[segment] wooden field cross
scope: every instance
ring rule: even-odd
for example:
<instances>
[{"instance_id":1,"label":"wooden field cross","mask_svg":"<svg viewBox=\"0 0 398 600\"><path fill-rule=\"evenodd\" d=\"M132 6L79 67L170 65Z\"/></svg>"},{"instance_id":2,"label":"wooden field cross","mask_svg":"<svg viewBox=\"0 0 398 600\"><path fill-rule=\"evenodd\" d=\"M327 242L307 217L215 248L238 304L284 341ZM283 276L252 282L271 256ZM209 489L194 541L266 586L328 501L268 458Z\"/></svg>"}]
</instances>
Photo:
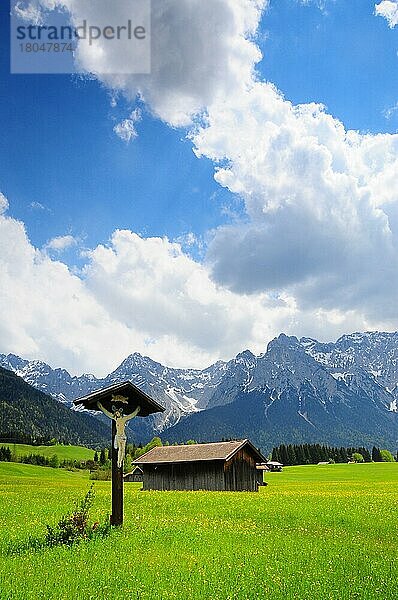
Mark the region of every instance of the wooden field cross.
<instances>
[{"instance_id":1,"label":"wooden field cross","mask_svg":"<svg viewBox=\"0 0 398 600\"><path fill-rule=\"evenodd\" d=\"M81 406L90 411L101 411L112 420L112 504L111 525L123 525L123 465L127 440L125 429L126 423L134 417L144 417L157 412L163 412L164 408L129 381L103 388L74 401L75 406Z\"/></svg>"}]
</instances>

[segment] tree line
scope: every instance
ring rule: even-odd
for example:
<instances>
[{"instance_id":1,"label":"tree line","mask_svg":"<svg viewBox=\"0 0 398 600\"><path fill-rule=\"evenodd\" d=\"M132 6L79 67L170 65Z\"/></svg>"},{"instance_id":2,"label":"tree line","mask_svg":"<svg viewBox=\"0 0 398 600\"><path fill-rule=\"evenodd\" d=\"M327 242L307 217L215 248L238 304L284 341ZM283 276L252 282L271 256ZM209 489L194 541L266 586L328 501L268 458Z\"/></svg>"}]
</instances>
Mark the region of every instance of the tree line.
<instances>
[{"instance_id":1,"label":"tree line","mask_svg":"<svg viewBox=\"0 0 398 600\"><path fill-rule=\"evenodd\" d=\"M277 461L285 465L296 465L317 464L321 462L347 463L353 460L356 462L391 462L395 459L388 450L382 450L374 445L371 451L364 447L332 447L319 444L282 444L272 449L271 457L273 461Z\"/></svg>"}]
</instances>

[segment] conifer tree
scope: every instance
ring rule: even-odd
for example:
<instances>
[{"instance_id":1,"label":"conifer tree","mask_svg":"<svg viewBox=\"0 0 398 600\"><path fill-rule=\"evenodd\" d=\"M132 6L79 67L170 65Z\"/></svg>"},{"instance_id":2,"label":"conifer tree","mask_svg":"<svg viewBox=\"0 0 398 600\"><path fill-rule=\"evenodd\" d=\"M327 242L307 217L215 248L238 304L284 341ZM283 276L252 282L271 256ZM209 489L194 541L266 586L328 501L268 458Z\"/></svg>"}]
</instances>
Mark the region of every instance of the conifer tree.
<instances>
[{"instance_id":1,"label":"conifer tree","mask_svg":"<svg viewBox=\"0 0 398 600\"><path fill-rule=\"evenodd\" d=\"M302 465L306 464L305 463L305 457L304 450L302 445L298 445L297 447L296 445L296 456L297 464Z\"/></svg>"},{"instance_id":2,"label":"conifer tree","mask_svg":"<svg viewBox=\"0 0 398 600\"><path fill-rule=\"evenodd\" d=\"M275 461L280 462L279 457L279 447L274 447L272 451L271 457L272 461Z\"/></svg>"},{"instance_id":3,"label":"conifer tree","mask_svg":"<svg viewBox=\"0 0 398 600\"><path fill-rule=\"evenodd\" d=\"M372 461L375 462L382 462L382 457L381 455L380 448L373 446L372 451Z\"/></svg>"},{"instance_id":4,"label":"conifer tree","mask_svg":"<svg viewBox=\"0 0 398 600\"><path fill-rule=\"evenodd\" d=\"M364 447L363 446L360 450L360 452L363 456L364 457L364 461L367 463L371 462L371 457L370 453L368 449Z\"/></svg>"},{"instance_id":5,"label":"conifer tree","mask_svg":"<svg viewBox=\"0 0 398 600\"><path fill-rule=\"evenodd\" d=\"M106 462L106 458L105 449L101 449L99 460L100 465L103 466Z\"/></svg>"},{"instance_id":6,"label":"conifer tree","mask_svg":"<svg viewBox=\"0 0 398 600\"><path fill-rule=\"evenodd\" d=\"M309 464L311 463L311 459L310 455L309 448L308 444L304 444L303 448L304 458L305 461L304 464Z\"/></svg>"},{"instance_id":7,"label":"conifer tree","mask_svg":"<svg viewBox=\"0 0 398 600\"><path fill-rule=\"evenodd\" d=\"M285 465L288 465L289 463L289 457L287 449L285 445L283 443L280 447L280 462Z\"/></svg>"},{"instance_id":8,"label":"conifer tree","mask_svg":"<svg viewBox=\"0 0 398 600\"><path fill-rule=\"evenodd\" d=\"M296 459L296 455L294 449L292 445L288 445L287 449L288 461L287 465L295 465L297 464Z\"/></svg>"},{"instance_id":9,"label":"conifer tree","mask_svg":"<svg viewBox=\"0 0 398 600\"><path fill-rule=\"evenodd\" d=\"M341 462L346 463L348 462L348 455L346 449L347 448L341 447L340 450Z\"/></svg>"},{"instance_id":10,"label":"conifer tree","mask_svg":"<svg viewBox=\"0 0 398 600\"><path fill-rule=\"evenodd\" d=\"M323 445L320 450L321 459L325 462L329 460L330 456L328 455L330 454L327 448Z\"/></svg>"},{"instance_id":11,"label":"conifer tree","mask_svg":"<svg viewBox=\"0 0 398 600\"><path fill-rule=\"evenodd\" d=\"M318 444L314 444L316 445L311 445L309 446L309 450L311 462L311 464L316 464L320 461L319 446Z\"/></svg>"}]
</instances>

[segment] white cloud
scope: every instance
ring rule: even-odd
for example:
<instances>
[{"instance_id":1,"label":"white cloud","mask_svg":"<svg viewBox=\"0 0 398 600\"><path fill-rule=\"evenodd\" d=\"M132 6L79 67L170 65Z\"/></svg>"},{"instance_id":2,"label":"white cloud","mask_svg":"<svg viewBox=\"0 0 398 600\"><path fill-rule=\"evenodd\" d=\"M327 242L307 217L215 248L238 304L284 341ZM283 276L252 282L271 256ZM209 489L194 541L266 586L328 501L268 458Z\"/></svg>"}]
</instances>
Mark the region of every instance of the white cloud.
<instances>
[{"instance_id":1,"label":"white cloud","mask_svg":"<svg viewBox=\"0 0 398 600\"><path fill-rule=\"evenodd\" d=\"M64 250L77 245L77 240L71 235L66 235L64 236L58 236L53 238L47 242L44 248L46 250L52 250L57 252L61 252Z\"/></svg>"},{"instance_id":2,"label":"white cloud","mask_svg":"<svg viewBox=\"0 0 398 600\"><path fill-rule=\"evenodd\" d=\"M32 201L30 204L30 208L34 210L43 211L49 211L50 213L50 209L49 209L41 203L36 201Z\"/></svg>"},{"instance_id":3,"label":"white cloud","mask_svg":"<svg viewBox=\"0 0 398 600\"><path fill-rule=\"evenodd\" d=\"M16 15L17 16L25 21L38 25L42 24L42 8L38 0L31 0L30 2L26 2L20 1L16 2L13 8Z\"/></svg>"},{"instance_id":4,"label":"white cloud","mask_svg":"<svg viewBox=\"0 0 398 600\"><path fill-rule=\"evenodd\" d=\"M256 45L250 38L255 34L262 12L269 0L151 0L151 75L122 75L134 58L123 45L115 46L104 41L95 55L85 52L86 48L80 41L77 56L80 66L90 72L97 73L99 79L115 92L121 92L130 100L140 97L154 114L173 126L189 125L194 115L202 111L218 97L232 94L236 88L244 86L251 81L255 64L260 60L261 55ZM36 13L40 7L51 8L58 5L69 10L76 25L94 14L98 18L98 6L85 0L30 0L31 11ZM120 23L131 17L129 3L111 3L101 3L101 10L118 11ZM105 70L115 75L101 75Z\"/></svg>"},{"instance_id":5,"label":"white cloud","mask_svg":"<svg viewBox=\"0 0 398 600\"><path fill-rule=\"evenodd\" d=\"M398 111L398 101L396 104L388 108L383 111L383 116L388 120L390 120Z\"/></svg>"},{"instance_id":6,"label":"white cloud","mask_svg":"<svg viewBox=\"0 0 398 600\"><path fill-rule=\"evenodd\" d=\"M71 272L65 264L34 248L28 240L23 224L9 217L0 216L0 275L2 283L0 297L0 336L2 352L13 352L28 358L41 359L54 366L62 366L73 373L92 372L99 376L111 371L129 353L139 351L167 365L204 367L220 358L227 359L247 347L256 352L264 352L267 341L283 330L291 334L327 335L347 331L347 319L356 325L369 325L357 315L345 315L336 311L312 313L298 310L294 298L285 294L236 294L212 282L206 268L186 255L179 244L158 238L142 238L129 231L115 231L108 245L100 245L88 253L80 277Z\"/></svg>"},{"instance_id":7,"label":"white cloud","mask_svg":"<svg viewBox=\"0 0 398 600\"><path fill-rule=\"evenodd\" d=\"M397 323L398 309L395 300L398 290L398 231L392 231L384 207L389 203L397 203L398 135L365 135L345 130L342 124L317 105L292 106L272 85L256 82L252 87L210 107L206 126L198 129L193 136L197 154L207 156L217 164L215 178L223 186L244 198L247 216L244 222L218 228L209 249L208 261L216 281L237 293L284 292L296 299L298 310L329 311L355 311L374 321L381 313L386 323Z\"/></svg>"},{"instance_id":8,"label":"white cloud","mask_svg":"<svg viewBox=\"0 0 398 600\"><path fill-rule=\"evenodd\" d=\"M0 215L4 213L8 210L9 206L7 198L0 192Z\"/></svg>"},{"instance_id":9,"label":"white cloud","mask_svg":"<svg viewBox=\"0 0 398 600\"><path fill-rule=\"evenodd\" d=\"M48 256L35 249L27 239L23 224L10 218L0 217L0 269L2 285L0 295L0 308L2 316L0 324L0 337L3 351L44 359L53 364L62 366L67 365L71 368L85 370L90 364L90 354L98 359L91 364L100 372L105 362L100 352L113 352L116 359L123 354L108 336L113 327L115 339L119 337L122 348L126 347L125 341L126 337L122 327L105 313L86 289L83 282L71 273L66 266L60 262L51 260Z\"/></svg>"},{"instance_id":10,"label":"white cloud","mask_svg":"<svg viewBox=\"0 0 398 600\"><path fill-rule=\"evenodd\" d=\"M384 17L387 21L390 28L394 28L398 23L398 1L394 0L384 0L375 5L375 9L376 15Z\"/></svg>"},{"instance_id":11,"label":"white cloud","mask_svg":"<svg viewBox=\"0 0 398 600\"><path fill-rule=\"evenodd\" d=\"M320 10L323 14L327 15L327 9L326 11L327 6L330 2L334 2L336 0L296 0L296 2L298 2L304 5L308 5L315 4Z\"/></svg>"},{"instance_id":12,"label":"white cloud","mask_svg":"<svg viewBox=\"0 0 398 600\"><path fill-rule=\"evenodd\" d=\"M130 115L128 119L124 119L122 122L117 124L114 128L114 132L124 141L128 143L137 136L137 132L135 128L135 124L140 121L142 117L140 109L136 108Z\"/></svg>"},{"instance_id":13,"label":"white cloud","mask_svg":"<svg viewBox=\"0 0 398 600\"><path fill-rule=\"evenodd\" d=\"M244 346L249 346L258 351L263 350L265 341L277 333L280 327L275 323L291 311L287 303L262 295L249 299L219 288L211 281L205 268L184 254L179 244L156 238L144 239L129 231L116 231L108 246L99 246L87 254L86 264L80 277L72 273L65 264L34 248L28 240L23 224L9 217L0 216L0 275L2 283L0 297L0 336L2 352L13 352L29 358L40 358L55 366L61 366L76 372L91 371L100 376L111 370L129 353L139 351L167 364L182 366L204 366L221 357L228 358Z\"/></svg>"}]
</instances>

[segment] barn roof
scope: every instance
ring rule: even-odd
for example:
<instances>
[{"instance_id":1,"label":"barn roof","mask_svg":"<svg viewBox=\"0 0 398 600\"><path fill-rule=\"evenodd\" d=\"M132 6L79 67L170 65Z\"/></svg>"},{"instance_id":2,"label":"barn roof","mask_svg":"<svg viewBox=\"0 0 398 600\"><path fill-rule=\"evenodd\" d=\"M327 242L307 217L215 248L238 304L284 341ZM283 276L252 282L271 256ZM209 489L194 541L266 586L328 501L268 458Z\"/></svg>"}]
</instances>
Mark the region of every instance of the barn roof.
<instances>
[{"instance_id":1,"label":"barn roof","mask_svg":"<svg viewBox=\"0 0 398 600\"><path fill-rule=\"evenodd\" d=\"M224 461L228 460L238 451L246 445L250 447L258 462L264 462L265 458L262 455L252 444L248 439L242 440L213 443L155 447L137 459L134 460L135 464L141 465L148 464L171 463L220 460Z\"/></svg>"},{"instance_id":2,"label":"barn roof","mask_svg":"<svg viewBox=\"0 0 398 600\"><path fill-rule=\"evenodd\" d=\"M96 403L99 401L110 411L112 405L129 409L125 412L132 413L138 405L142 408L137 416L141 417L145 417L152 413L163 412L165 409L136 386L131 381L125 381L95 391L83 397L74 400L75 406L82 406L88 410L99 410ZM117 397L122 397L126 399L118 400ZM128 407L124 406L127 400Z\"/></svg>"},{"instance_id":3,"label":"barn roof","mask_svg":"<svg viewBox=\"0 0 398 600\"><path fill-rule=\"evenodd\" d=\"M138 466L136 466L129 472L124 474L124 476L136 474L138 473L141 474L143 473L142 469Z\"/></svg>"},{"instance_id":4,"label":"barn roof","mask_svg":"<svg viewBox=\"0 0 398 600\"><path fill-rule=\"evenodd\" d=\"M259 470L268 471L270 470L268 466L266 465L268 464L257 464L256 467Z\"/></svg>"}]
</instances>

